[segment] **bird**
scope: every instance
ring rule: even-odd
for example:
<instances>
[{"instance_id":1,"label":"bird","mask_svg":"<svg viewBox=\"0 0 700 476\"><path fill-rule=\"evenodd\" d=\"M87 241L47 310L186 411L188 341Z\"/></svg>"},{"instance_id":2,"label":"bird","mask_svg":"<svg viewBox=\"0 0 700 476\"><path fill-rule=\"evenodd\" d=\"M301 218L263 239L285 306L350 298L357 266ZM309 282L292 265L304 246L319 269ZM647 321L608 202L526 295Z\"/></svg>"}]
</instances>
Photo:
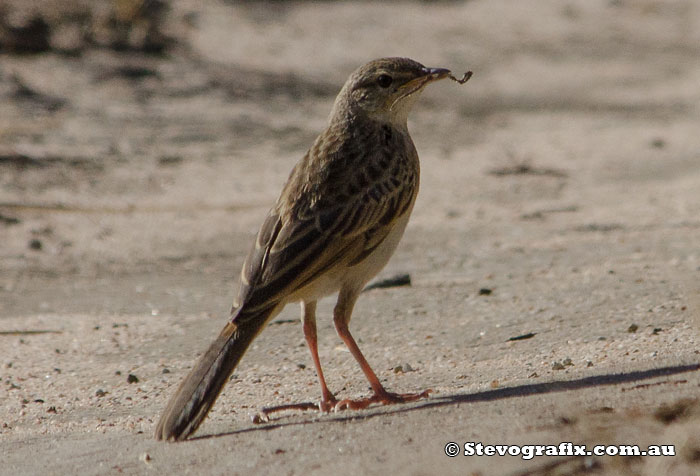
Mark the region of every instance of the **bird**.
<instances>
[{"instance_id":1,"label":"bird","mask_svg":"<svg viewBox=\"0 0 700 476\"><path fill-rule=\"evenodd\" d=\"M363 355L348 328L353 308L364 286L386 265L403 235L419 190L419 158L407 126L408 114L427 84L452 76L449 69L427 67L409 58L392 57L373 60L356 69L349 77L335 99L327 125L292 171L277 201L269 212L243 265L238 290L229 319L218 336L186 376L163 412L155 430L156 440L182 441L193 434L205 418L235 368L252 342L264 328L289 302L300 302L302 327L321 388L320 411L362 409L373 403L389 404L411 401L427 397L430 391L410 394L395 394L385 389ZM339 296L333 311L333 322L339 336L359 364L374 394L364 399L338 401L326 384L317 349L316 304L318 299L335 293Z\"/></svg>"}]
</instances>

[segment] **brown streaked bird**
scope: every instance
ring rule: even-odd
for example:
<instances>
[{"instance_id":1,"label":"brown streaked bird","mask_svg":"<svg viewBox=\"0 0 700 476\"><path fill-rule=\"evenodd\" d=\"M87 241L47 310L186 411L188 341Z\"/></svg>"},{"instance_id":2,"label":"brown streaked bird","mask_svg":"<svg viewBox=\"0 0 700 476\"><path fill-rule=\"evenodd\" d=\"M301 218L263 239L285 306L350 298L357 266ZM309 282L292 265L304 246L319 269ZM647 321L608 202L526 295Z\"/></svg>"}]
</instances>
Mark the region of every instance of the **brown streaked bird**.
<instances>
[{"instance_id":1,"label":"brown streaked bird","mask_svg":"<svg viewBox=\"0 0 700 476\"><path fill-rule=\"evenodd\" d=\"M386 391L359 349L348 327L355 302L366 283L385 266L397 246L407 223L419 189L419 159L407 128L407 115L426 85L451 75L448 69L428 68L408 58L385 58L372 61L353 72L336 98L327 127L293 170L277 202L269 213L243 266L240 286L228 323L183 381L161 416L155 431L156 439L183 440L196 431L215 401L227 380L251 343L269 321L289 302L301 301L303 331L320 381L322 397L318 407L322 410L365 407L374 402L386 404L416 400L428 396L428 391L415 394L396 394ZM317 299L336 292L338 296L333 318L337 332L360 366L375 394L366 399L337 401L326 385L318 355L315 311Z\"/></svg>"}]
</instances>

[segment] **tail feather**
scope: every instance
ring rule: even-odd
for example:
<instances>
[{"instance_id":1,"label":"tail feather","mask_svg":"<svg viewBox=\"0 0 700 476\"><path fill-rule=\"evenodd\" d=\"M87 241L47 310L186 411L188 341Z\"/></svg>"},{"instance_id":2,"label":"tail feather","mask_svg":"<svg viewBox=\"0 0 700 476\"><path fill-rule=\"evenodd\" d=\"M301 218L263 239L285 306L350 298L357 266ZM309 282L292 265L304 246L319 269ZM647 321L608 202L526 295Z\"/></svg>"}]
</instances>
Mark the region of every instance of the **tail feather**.
<instances>
[{"instance_id":1,"label":"tail feather","mask_svg":"<svg viewBox=\"0 0 700 476\"><path fill-rule=\"evenodd\" d=\"M264 326L270 313L247 320L240 326L230 321L185 378L162 414L155 431L155 439L160 440L183 440L195 432L210 410L229 377L253 340Z\"/></svg>"}]
</instances>

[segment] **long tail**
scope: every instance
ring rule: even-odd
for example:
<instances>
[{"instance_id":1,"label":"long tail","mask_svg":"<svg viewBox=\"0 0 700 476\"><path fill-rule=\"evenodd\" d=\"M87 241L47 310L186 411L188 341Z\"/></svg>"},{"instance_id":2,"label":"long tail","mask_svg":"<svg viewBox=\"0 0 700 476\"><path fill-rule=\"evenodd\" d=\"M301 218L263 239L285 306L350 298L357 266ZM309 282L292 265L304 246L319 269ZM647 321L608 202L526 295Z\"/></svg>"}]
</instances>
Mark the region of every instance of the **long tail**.
<instances>
[{"instance_id":1,"label":"long tail","mask_svg":"<svg viewBox=\"0 0 700 476\"><path fill-rule=\"evenodd\" d=\"M251 343L267 322L270 312L246 319L239 325L232 322L228 323L183 381L161 416L156 428L155 435L156 440L183 440L195 432L210 410L226 382Z\"/></svg>"}]
</instances>

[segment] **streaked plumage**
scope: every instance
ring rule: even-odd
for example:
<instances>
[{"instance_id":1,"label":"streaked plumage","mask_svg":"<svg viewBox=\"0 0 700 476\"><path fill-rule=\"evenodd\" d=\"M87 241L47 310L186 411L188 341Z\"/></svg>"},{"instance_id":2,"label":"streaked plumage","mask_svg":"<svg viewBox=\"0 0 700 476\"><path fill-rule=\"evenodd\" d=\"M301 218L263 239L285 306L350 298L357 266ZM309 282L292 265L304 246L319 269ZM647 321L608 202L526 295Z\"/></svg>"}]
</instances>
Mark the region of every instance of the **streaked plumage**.
<instances>
[{"instance_id":1,"label":"streaked plumage","mask_svg":"<svg viewBox=\"0 0 700 476\"><path fill-rule=\"evenodd\" d=\"M211 407L226 381L251 342L270 320L289 302L301 301L304 331L322 387L321 410L339 407L361 408L375 401L386 403L416 399L427 394L396 395L386 392L361 354L347 328L355 301L364 286L389 260L403 233L419 188L419 160L406 125L407 114L418 95L429 82L446 77L449 70L426 68L412 60L404 58L385 58L365 64L351 75L336 99L328 126L293 170L277 202L269 213L243 266L240 285L230 321L185 379L161 417L156 429L156 439L182 440L195 431ZM375 397L355 402L349 400L337 402L326 386L317 353L315 317L316 299L335 292L339 293L333 319L339 334L360 364L375 392Z\"/></svg>"}]
</instances>

